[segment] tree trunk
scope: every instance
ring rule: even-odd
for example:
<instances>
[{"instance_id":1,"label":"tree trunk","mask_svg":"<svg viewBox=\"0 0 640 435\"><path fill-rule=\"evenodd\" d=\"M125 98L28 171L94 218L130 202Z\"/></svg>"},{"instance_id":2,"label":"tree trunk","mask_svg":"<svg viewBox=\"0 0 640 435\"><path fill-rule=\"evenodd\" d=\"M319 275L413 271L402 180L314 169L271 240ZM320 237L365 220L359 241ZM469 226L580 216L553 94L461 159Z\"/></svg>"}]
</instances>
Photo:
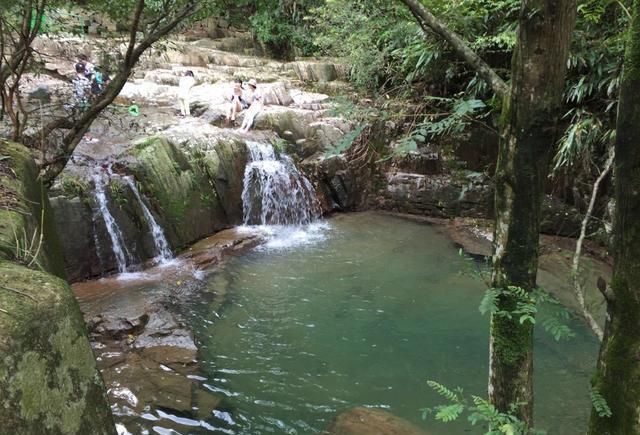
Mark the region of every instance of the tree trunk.
<instances>
[{"instance_id":1,"label":"tree trunk","mask_svg":"<svg viewBox=\"0 0 640 435\"><path fill-rule=\"evenodd\" d=\"M615 190L616 210L614 218L614 271L611 285L613 296L607 299L608 316L596 374L593 380L593 388L603 396L612 412L611 417L601 417L596 410L592 410L589 431L591 435L640 434L640 99L640 4L640 0L633 0L633 14L625 56L624 68L620 91L615 148L616 157L615 170Z\"/></svg>"},{"instance_id":2,"label":"tree trunk","mask_svg":"<svg viewBox=\"0 0 640 435\"><path fill-rule=\"evenodd\" d=\"M505 99L502 116L500 148L496 171L495 222L492 284L494 288L507 289L507 294L498 299L498 310L513 311L518 299L510 287L519 287L530 293L536 286L541 205L551 152L557 140L557 120L563 92L569 44L575 20L576 0L523 0L520 12L518 41L512 59L512 78L510 95ZM489 399L500 411L509 412L512 405L516 406L516 416L531 426L533 422L533 325L527 321L521 323L517 315L512 319L494 313L491 318L490 342Z\"/></svg>"}]
</instances>

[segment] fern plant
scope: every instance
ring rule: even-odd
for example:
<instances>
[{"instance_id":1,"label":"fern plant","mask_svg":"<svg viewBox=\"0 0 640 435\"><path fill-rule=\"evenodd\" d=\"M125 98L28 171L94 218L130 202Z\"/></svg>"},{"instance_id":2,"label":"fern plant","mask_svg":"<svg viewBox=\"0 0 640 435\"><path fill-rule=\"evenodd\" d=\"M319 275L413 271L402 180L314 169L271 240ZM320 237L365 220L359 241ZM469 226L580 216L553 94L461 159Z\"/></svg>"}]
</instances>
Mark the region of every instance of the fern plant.
<instances>
[{"instance_id":1,"label":"fern plant","mask_svg":"<svg viewBox=\"0 0 640 435\"><path fill-rule=\"evenodd\" d=\"M606 399L600 394L598 390L593 387L590 390L590 397L592 405L598 416L602 418L607 417L607 418L612 416L612 412L606 401Z\"/></svg>"},{"instance_id":2,"label":"fern plant","mask_svg":"<svg viewBox=\"0 0 640 435\"><path fill-rule=\"evenodd\" d=\"M561 305L562 304L547 292L539 288L530 292L520 287L514 286L509 286L506 288L488 288L485 292L480 304L479 309L483 315L488 313L495 316L504 317L510 319L517 318L521 324L528 322L535 325L539 307L544 304L548 315L542 323L544 330L553 336L556 341L572 338L575 334L566 323L570 316L569 311ZM509 297L515 299L515 307L511 310L504 310L499 308L498 300L503 297Z\"/></svg>"},{"instance_id":3,"label":"fern plant","mask_svg":"<svg viewBox=\"0 0 640 435\"><path fill-rule=\"evenodd\" d=\"M422 409L422 418L426 419L428 415L433 414L436 420L446 423L454 421L466 412L468 421L473 425L486 425L487 429L484 435L542 435L546 432L527 427L526 423L514 416L516 407L520 404L512 404L509 413L500 412L487 400L481 397L473 395L469 399L465 397L463 389L459 387L451 389L433 380L428 380L426 384L442 397L447 400L448 404Z\"/></svg>"}]
</instances>

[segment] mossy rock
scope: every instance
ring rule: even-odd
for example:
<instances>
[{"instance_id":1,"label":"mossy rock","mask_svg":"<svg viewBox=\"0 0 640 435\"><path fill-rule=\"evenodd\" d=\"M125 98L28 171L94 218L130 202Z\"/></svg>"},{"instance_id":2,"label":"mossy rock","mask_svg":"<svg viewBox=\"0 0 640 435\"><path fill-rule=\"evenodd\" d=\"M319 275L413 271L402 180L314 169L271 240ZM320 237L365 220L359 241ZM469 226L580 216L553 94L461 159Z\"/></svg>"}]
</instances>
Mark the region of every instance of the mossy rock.
<instances>
[{"instance_id":1,"label":"mossy rock","mask_svg":"<svg viewBox=\"0 0 640 435\"><path fill-rule=\"evenodd\" d=\"M21 261L50 272L60 277L65 277L62 253L56 231L55 224L46 190L38 180L38 170L28 149L20 144L0 140L0 155L3 159L0 169L1 200L0 215L0 259Z\"/></svg>"},{"instance_id":2,"label":"mossy rock","mask_svg":"<svg viewBox=\"0 0 640 435\"><path fill-rule=\"evenodd\" d=\"M146 140L134 148L135 162L131 167L142 190L155 208L170 241L174 247L184 246L205 236L241 222L242 216L241 192L244 167L246 163L246 147L243 142L222 138L213 143L189 143L175 144L162 137L155 137Z\"/></svg>"},{"instance_id":3,"label":"mossy rock","mask_svg":"<svg viewBox=\"0 0 640 435\"><path fill-rule=\"evenodd\" d=\"M13 434L25 435L38 434L115 434L115 429L102 380L95 366L95 362L79 307L68 285L62 280L44 272L37 271L6 261L0 261L0 348L2 355L0 362L0 420L5 428Z\"/></svg>"}]
</instances>

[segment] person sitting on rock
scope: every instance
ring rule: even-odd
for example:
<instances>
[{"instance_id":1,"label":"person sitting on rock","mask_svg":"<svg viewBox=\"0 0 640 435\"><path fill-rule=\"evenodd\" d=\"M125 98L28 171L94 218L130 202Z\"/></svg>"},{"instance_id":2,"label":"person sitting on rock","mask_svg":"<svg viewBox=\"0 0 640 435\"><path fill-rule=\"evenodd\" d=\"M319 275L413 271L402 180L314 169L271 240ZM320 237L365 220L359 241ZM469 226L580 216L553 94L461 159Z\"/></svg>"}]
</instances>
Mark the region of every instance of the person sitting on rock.
<instances>
[{"instance_id":1,"label":"person sitting on rock","mask_svg":"<svg viewBox=\"0 0 640 435\"><path fill-rule=\"evenodd\" d=\"M248 83L250 97L246 99L250 102L250 106L243 120L242 125L240 131L244 133L248 132L250 128L251 128L258 113L262 110L263 106L262 100L263 100L262 96L257 89L257 81L254 79L250 79Z\"/></svg>"},{"instance_id":2,"label":"person sitting on rock","mask_svg":"<svg viewBox=\"0 0 640 435\"><path fill-rule=\"evenodd\" d=\"M184 76L180 77L179 84L178 99L180 110L182 116L190 116L190 95L191 89L195 84L195 80L193 71L187 70Z\"/></svg>"},{"instance_id":3,"label":"person sitting on rock","mask_svg":"<svg viewBox=\"0 0 640 435\"><path fill-rule=\"evenodd\" d=\"M89 61L88 57L84 54L80 54L77 56L78 62L78 63L83 65L84 69L84 74L87 79L91 80L91 76L93 75L95 66Z\"/></svg>"},{"instance_id":4,"label":"person sitting on rock","mask_svg":"<svg viewBox=\"0 0 640 435\"><path fill-rule=\"evenodd\" d=\"M230 98L231 102L231 106L227 118L228 122L234 122L237 114L249 107L249 103L245 99L242 85L242 81L239 79L235 79L233 83L233 90L232 94Z\"/></svg>"}]
</instances>

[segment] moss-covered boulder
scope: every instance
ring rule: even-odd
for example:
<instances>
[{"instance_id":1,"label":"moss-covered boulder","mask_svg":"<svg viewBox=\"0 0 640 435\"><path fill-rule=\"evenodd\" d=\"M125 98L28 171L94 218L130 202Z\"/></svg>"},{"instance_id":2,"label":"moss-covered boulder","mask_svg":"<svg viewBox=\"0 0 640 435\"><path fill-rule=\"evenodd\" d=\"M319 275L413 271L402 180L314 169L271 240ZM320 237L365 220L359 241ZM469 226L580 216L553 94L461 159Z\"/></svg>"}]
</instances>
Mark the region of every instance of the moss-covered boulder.
<instances>
[{"instance_id":1,"label":"moss-covered boulder","mask_svg":"<svg viewBox=\"0 0 640 435\"><path fill-rule=\"evenodd\" d=\"M129 169L134 173L143 192L158 212L159 219L173 247L182 247L207 235L242 222L242 202L241 197L244 169L247 159L247 150L244 142L228 138L221 138L208 142L188 142L178 145L162 137L154 137L138 144L133 151L135 158Z\"/></svg>"},{"instance_id":2,"label":"moss-covered boulder","mask_svg":"<svg viewBox=\"0 0 640 435\"><path fill-rule=\"evenodd\" d=\"M63 275L62 260L46 192L37 180L36 166L27 149L15 143L0 142L0 245L0 419L5 430L13 434L115 434L115 429L102 380L95 366L95 361L78 304L66 282L52 274Z\"/></svg>"},{"instance_id":3,"label":"moss-covered boulder","mask_svg":"<svg viewBox=\"0 0 640 435\"><path fill-rule=\"evenodd\" d=\"M0 265L0 346L2 354L0 361L0 420L5 428L16 434L115 434L115 428L105 394L103 382L96 368L93 354L87 338L85 326L77 303L69 287L65 282L47 273L37 271L3 260Z\"/></svg>"},{"instance_id":4,"label":"moss-covered boulder","mask_svg":"<svg viewBox=\"0 0 640 435\"><path fill-rule=\"evenodd\" d=\"M42 184L37 179L38 171L34 161L26 147L12 142L0 141L0 259L25 261L61 277L65 276L63 259L47 194Z\"/></svg>"},{"instance_id":5,"label":"moss-covered boulder","mask_svg":"<svg viewBox=\"0 0 640 435\"><path fill-rule=\"evenodd\" d=\"M107 171L105 163L87 162L83 166L77 164L64 172L52 190L52 202L58 231L61 236L67 273L72 282L112 272L118 269L110 237L96 201L95 186L97 177L103 182L107 208L115 221L126 245L127 267L141 264L159 254L151 234L149 222L140 202L142 201L164 233L174 252L209 235L242 222L242 200L243 178L248 154L245 142L237 137L221 136L198 138L185 135L177 138L152 137L131 145ZM139 191L139 196L133 192L132 185Z\"/></svg>"}]
</instances>

